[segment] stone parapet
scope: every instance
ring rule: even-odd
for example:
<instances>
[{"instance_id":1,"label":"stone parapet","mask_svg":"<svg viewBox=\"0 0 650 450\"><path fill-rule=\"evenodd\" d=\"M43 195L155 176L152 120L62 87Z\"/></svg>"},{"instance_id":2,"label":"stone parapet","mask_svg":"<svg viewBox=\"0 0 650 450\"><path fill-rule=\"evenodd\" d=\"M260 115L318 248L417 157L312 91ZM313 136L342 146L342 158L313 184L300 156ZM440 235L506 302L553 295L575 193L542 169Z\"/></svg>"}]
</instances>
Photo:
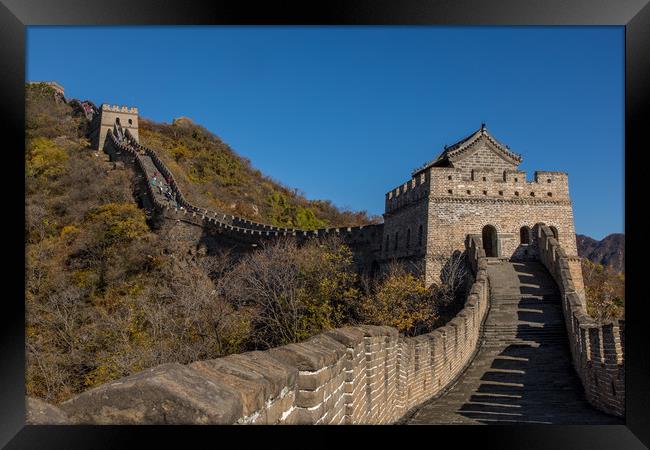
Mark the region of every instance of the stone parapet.
<instances>
[{"instance_id":1,"label":"stone parapet","mask_svg":"<svg viewBox=\"0 0 650 450\"><path fill-rule=\"evenodd\" d=\"M185 365L164 364L81 393L59 406L73 423L95 424L384 424L396 422L412 408L445 391L470 363L478 347L483 322L488 310L489 290L486 261L479 239L468 238L468 252L475 278L464 307L448 324L429 333L415 337L403 337L393 327L364 325L331 330L299 343L282 346L265 351L254 351Z\"/></svg>"},{"instance_id":2,"label":"stone parapet","mask_svg":"<svg viewBox=\"0 0 650 450\"><path fill-rule=\"evenodd\" d=\"M135 155L142 154L150 157L157 170L168 180L171 187L182 210L154 202L167 218L178 218L181 214L186 221L198 226L208 226L213 225L239 235L246 237L256 236L260 238L287 236L293 236L301 238L335 236L340 236L349 244L363 244L370 245L381 240L381 225L372 225L349 227L334 227L311 230L272 226L236 216L195 206L186 199L176 181L172 172L159 157L155 151L138 143L136 139L126 129L125 134L127 144L117 142L113 135L111 138L115 144ZM146 170L140 165L147 176Z\"/></svg>"},{"instance_id":3,"label":"stone parapet","mask_svg":"<svg viewBox=\"0 0 650 450\"><path fill-rule=\"evenodd\" d=\"M576 285L572 276L571 261L554 237L552 230L545 225L537 229L540 246L540 259L556 281L562 296L562 304L574 366L582 382L588 401L597 408L605 412L621 417L625 416L625 375L624 340L625 320L598 322L586 313L584 293Z\"/></svg>"}]
</instances>

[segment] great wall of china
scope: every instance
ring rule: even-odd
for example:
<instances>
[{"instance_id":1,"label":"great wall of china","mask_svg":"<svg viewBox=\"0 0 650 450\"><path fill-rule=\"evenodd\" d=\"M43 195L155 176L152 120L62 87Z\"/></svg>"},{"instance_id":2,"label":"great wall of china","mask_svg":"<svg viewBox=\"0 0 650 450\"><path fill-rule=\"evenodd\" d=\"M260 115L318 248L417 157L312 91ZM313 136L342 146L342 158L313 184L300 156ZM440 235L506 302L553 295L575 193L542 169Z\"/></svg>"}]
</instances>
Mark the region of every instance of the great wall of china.
<instances>
[{"instance_id":1,"label":"great wall of china","mask_svg":"<svg viewBox=\"0 0 650 450\"><path fill-rule=\"evenodd\" d=\"M508 249L507 233L487 237L479 228L463 235L473 282L463 310L446 325L424 335L406 338L390 327L364 326L331 330L302 342L262 351L255 351L187 365L165 364L86 391L56 407L31 399L34 420L41 423L168 424L336 424L536 422L547 423L619 423L625 412L624 320L599 324L586 313L582 279L575 267L575 255L565 252L556 228L540 223L521 236L523 245L500 254L502 237ZM139 144L136 135L114 124L106 131L104 148L113 160L131 164L142 177L147 206L164 222L187 225L248 249L265 240L289 235L301 240L334 234L342 236L357 251L365 268L382 262L389 245L383 246L385 224L347 228L334 228L311 231L275 227L193 206L182 194L173 176L153 150ZM148 181L156 170L169 180L176 199L172 201L153 189ZM542 172L544 179L555 173L562 193L566 175L554 172ZM460 164L455 170L443 169L445 181L464 169ZM387 194L387 213L402 206L392 202L393 195ZM108 107L110 112L136 114L137 110ZM516 258L524 244L527 258ZM471 179L484 175L470 170ZM567 205L563 198L550 205ZM430 183L431 175L421 180Z\"/></svg>"}]
</instances>

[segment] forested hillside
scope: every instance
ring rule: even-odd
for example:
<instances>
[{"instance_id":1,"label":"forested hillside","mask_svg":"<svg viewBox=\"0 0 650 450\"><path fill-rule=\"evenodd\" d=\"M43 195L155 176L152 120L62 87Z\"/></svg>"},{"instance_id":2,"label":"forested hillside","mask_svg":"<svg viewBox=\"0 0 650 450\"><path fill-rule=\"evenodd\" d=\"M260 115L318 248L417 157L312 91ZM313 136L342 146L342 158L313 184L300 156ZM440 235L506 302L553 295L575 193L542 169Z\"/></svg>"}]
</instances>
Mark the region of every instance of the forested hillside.
<instances>
[{"instance_id":1,"label":"forested hillside","mask_svg":"<svg viewBox=\"0 0 650 450\"><path fill-rule=\"evenodd\" d=\"M204 208L215 209L252 220L277 226L311 229L341 226L354 226L379 222L379 217L369 217L365 211L357 212L337 208L329 200L308 200L295 189L289 188L255 170L249 160L238 155L218 137L186 118L178 118L171 124L161 124L141 119L139 128L141 144L155 149L173 173L182 190L191 202Z\"/></svg>"},{"instance_id":2,"label":"forested hillside","mask_svg":"<svg viewBox=\"0 0 650 450\"><path fill-rule=\"evenodd\" d=\"M410 335L426 332L448 321L464 302L463 283L451 279L450 284L424 288L424 281L395 266L378 280L361 279L353 268L351 250L337 239L311 241L300 247L290 240L274 242L238 259L226 254L202 255L184 243L165 240L150 228L148 218L133 197L135 174L130 168L108 162L106 154L92 150L86 137L89 122L43 84L26 86L26 230L26 394L57 404L84 390L165 362L184 363L299 341L330 328L359 323L391 325ZM260 221L309 227L344 224L347 217L362 224L369 219L364 213L341 212L328 203L307 200L261 175L217 138L201 128L181 120L174 125L157 125L145 121L141 130L143 141L161 152L192 202L212 207L225 206Z\"/></svg>"}]
</instances>

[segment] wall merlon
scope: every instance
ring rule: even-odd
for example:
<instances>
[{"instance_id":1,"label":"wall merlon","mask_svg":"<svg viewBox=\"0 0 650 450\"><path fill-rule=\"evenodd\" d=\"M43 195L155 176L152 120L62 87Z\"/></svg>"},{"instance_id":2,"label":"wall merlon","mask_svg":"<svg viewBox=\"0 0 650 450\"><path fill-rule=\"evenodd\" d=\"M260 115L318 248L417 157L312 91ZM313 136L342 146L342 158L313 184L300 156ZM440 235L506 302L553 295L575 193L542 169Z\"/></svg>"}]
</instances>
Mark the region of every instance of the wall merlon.
<instances>
[{"instance_id":1,"label":"wall merlon","mask_svg":"<svg viewBox=\"0 0 650 450\"><path fill-rule=\"evenodd\" d=\"M118 105L101 104L101 111L120 112L124 113L137 114L138 112L138 108L136 107L131 107L123 105L120 106Z\"/></svg>"},{"instance_id":2,"label":"wall merlon","mask_svg":"<svg viewBox=\"0 0 650 450\"><path fill-rule=\"evenodd\" d=\"M388 212L398 209L409 204L417 201L426 196L428 192L428 176L425 172L420 175L418 175L392 190L386 193L385 198L385 210Z\"/></svg>"},{"instance_id":3,"label":"wall merlon","mask_svg":"<svg viewBox=\"0 0 650 450\"><path fill-rule=\"evenodd\" d=\"M533 203L546 202L564 202L569 200L568 191L568 177L556 175L538 175L542 172L536 172L536 181L526 181L526 172L513 170L501 172L496 172L492 169L472 169L470 176L465 176L461 173L455 173L445 168L431 168L431 179L429 196L437 198L490 199L526 201Z\"/></svg>"},{"instance_id":4,"label":"wall merlon","mask_svg":"<svg viewBox=\"0 0 650 450\"><path fill-rule=\"evenodd\" d=\"M625 385L619 381L624 378L625 366L623 354L624 332L624 320L598 322L586 313L584 294L576 292L573 288L572 273L568 268L571 262L553 235L549 227L545 226L539 229L540 237L540 259L554 278L563 297L562 302L574 365L582 381L588 401L595 407L608 413L623 417L625 413ZM614 393L611 389L611 385L618 386Z\"/></svg>"}]
</instances>

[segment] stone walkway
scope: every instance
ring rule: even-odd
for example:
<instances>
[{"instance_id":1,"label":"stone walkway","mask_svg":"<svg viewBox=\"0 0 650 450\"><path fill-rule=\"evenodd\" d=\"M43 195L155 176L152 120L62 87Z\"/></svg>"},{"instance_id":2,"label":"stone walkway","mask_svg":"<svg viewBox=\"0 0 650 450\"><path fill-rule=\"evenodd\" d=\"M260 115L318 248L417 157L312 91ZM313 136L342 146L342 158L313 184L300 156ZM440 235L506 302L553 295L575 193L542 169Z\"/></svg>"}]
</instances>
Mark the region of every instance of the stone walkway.
<instances>
[{"instance_id":1,"label":"stone walkway","mask_svg":"<svg viewBox=\"0 0 650 450\"><path fill-rule=\"evenodd\" d=\"M164 177L160 174L153 161L150 156L144 155L139 155L142 161L144 166L148 182L150 183L150 180L154 173L157 173L157 178L158 184L164 186L162 187L167 187L167 183L164 181ZM154 194L157 200L163 204L167 204L172 207L176 206L176 201L171 201L163 194L159 190L157 186L155 187L152 186Z\"/></svg>"},{"instance_id":2,"label":"stone walkway","mask_svg":"<svg viewBox=\"0 0 650 450\"><path fill-rule=\"evenodd\" d=\"M587 403L580 380L573 369L559 294L555 282L540 262L499 262L495 260L489 262L488 271L492 287L491 306L485 325L482 346L474 361L449 392L440 398L426 403L405 421L409 424L502 424L525 423L562 424L623 424L622 420L596 410Z\"/></svg>"}]
</instances>

